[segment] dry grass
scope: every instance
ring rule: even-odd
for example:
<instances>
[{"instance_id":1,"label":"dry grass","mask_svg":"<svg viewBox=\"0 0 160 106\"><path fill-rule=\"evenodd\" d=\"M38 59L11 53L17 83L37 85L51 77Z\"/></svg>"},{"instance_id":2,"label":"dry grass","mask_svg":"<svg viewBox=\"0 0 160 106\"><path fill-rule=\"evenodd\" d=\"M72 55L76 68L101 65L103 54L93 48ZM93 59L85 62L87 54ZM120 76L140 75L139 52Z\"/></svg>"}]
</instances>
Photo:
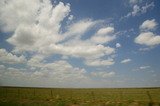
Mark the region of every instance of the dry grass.
<instances>
[{"instance_id":1,"label":"dry grass","mask_svg":"<svg viewBox=\"0 0 160 106\"><path fill-rule=\"evenodd\" d=\"M55 88L51 89L47 88L21 88L1 87L0 90L0 106L27 106L77 106L160 106L160 88L152 88L148 89L144 88L138 89L125 89L127 88L121 89L65 89Z\"/></svg>"}]
</instances>

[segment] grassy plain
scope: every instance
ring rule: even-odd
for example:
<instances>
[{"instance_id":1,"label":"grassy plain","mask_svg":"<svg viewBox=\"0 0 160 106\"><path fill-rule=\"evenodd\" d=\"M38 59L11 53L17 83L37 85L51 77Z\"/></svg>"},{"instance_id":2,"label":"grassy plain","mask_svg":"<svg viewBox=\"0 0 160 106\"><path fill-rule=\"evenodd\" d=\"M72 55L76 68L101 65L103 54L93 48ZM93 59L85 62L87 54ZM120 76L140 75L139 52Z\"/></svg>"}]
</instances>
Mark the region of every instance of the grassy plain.
<instances>
[{"instance_id":1,"label":"grassy plain","mask_svg":"<svg viewBox=\"0 0 160 106\"><path fill-rule=\"evenodd\" d=\"M84 89L58 88L30 88L10 87L0 87L0 106L160 106L160 88L98 88Z\"/></svg>"}]
</instances>

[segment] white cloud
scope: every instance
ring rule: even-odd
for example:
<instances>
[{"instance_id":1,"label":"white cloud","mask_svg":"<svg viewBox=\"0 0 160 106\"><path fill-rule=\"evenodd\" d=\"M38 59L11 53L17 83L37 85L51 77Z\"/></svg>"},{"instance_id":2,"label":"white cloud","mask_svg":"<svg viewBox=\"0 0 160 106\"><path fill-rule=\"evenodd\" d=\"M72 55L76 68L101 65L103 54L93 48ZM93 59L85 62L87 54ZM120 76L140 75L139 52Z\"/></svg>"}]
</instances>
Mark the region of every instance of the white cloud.
<instances>
[{"instance_id":1,"label":"white cloud","mask_svg":"<svg viewBox=\"0 0 160 106\"><path fill-rule=\"evenodd\" d=\"M89 58L90 57L100 57L105 55L109 55L115 52L115 49L108 46L106 46L106 47L100 44L98 45L96 45L86 41L87 42L83 41L75 40L72 42L70 42L63 45L62 44L56 45L51 45L50 44L49 49L43 51L46 52L48 52L46 53L50 52L52 53L65 55L77 57ZM50 51L47 51L48 50Z\"/></svg>"},{"instance_id":2,"label":"white cloud","mask_svg":"<svg viewBox=\"0 0 160 106\"><path fill-rule=\"evenodd\" d=\"M47 66L51 68L49 69L41 69L33 71L26 70L13 68L9 68L4 72L3 72L1 77L0 78L2 82L6 82L1 84L4 86L7 85L17 86L21 86L44 87L70 87L68 88L73 87L79 88L86 87L111 87L119 83L117 80L109 80L116 75L116 73L112 71L110 72L103 71L92 73L85 73L87 72L83 69L78 68L74 67L65 69L63 69L62 65L67 66L67 67L69 66L62 61L57 61L53 63L53 66ZM94 80L98 78L101 81ZM62 64L60 65L57 64ZM74 70L71 70L72 69ZM5 80L6 79L8 80Z\"/></svg>"},{"instance_id":3,"label":"white cloud","mask_svg":"<svg viewBox=\"0 0 160 106\"><path fill-rule=\"evenodd\" d=\"M93 36L91 40L96 43L99 44L107 43L115 39L115 36Z\"/></svg>"},{"instance_id":4,"label":"white cloud","mask_svg":"<svg viewBox=\"0 0 160 106\"><path fill-rule=\"evenodd\" d=\"M2 76L3 72L4 72L6 67L4 65L0 65L0 78Z\"/></svg>"},{"instance_id":5,"label":"white cloud","mask_svg":"<svg viewBox=\"0 0 160 106\"><path fill-rule=\"evenodd\" d=\"M7 1L5 0L1 0L0 5L0 15L1 13L0 18L0 25L2 26L0 26L3 31L12 31L10 32L14 31L21 23L33 24L36 19L37 12L40 7L40 3L39 0L34 0L34 3L33 0L21 1L23 0L11 0ZM33 8L30 8L31 7Z\"/></svg>"},{"instance_id":6,"label":"white cloud","mask_svg":"<svg viewBox=\"0 0 160 106\"><path fill-rule=\"evenodd\" d=\"M142 6L137 5L137 4L134 5L132 11L130 12L125 16L122 18L127 18L131 16L133 16L133 17L138 15L146 13L147 11L155 6L154 3L155 2L152 2L149 4L146 3L146 5Z\"/></svg>"},{"instance_id":7,"label":"white cloud","mask_svg":"<svg viewBox=\"0 0 160 106\"><path fill-rule=\"evenodd\" d=\"M152 70L148 70L146 69L150 69L152 67L148 66L144 66L146 65L142 66L141 66L137 68L132 70L133 71L145 71L147 70L147 71L153 73L155 72Z\"/></svg>"},{"instance_id":8,"label":"white cloud","mask_svg":"<svg viewBox=\"0 0 160 106\"><path fill-rule=\"evenodd\" d=\"M8 41L8 42L15 45L16 46L29 46L34 45L34 44L36 41L37 40L35 36L33 30L32 32L33 29L32 28L34 27L25 25L21 25L19 26L18 27L15 31L14 35L6 41Z\"/></svg>"},{"instance_id":9,"label":"white cloud","mask_svg":"<svg viewBox=\"0 0 160 106\"><path fill-rule=\"evenodd\" d=\"M110 34L114 32L114 28L112 27L105 27L107 28L102 28L97 31L97 35L106 35Z\"/></svg>"},{"instance_id":10,"label":"white cloud","mask_svg":"<svg viewBox=\"0 0 160 106\"><path fill-rule=\"evenodd\" d=\"M10 76L11 79L16 79L16 77L19 78L23 78L24 77L25 78L28 73L25 72L20 69L14 68L7 68L6 72L5 70L4 76Z\"/></svg>"},{"instance_id":11,"label":"white cloud","mask_svg":"<svg viewBox=\"0 0 160 106\"><path fill-rule=\"evenodd\" d=\"M142 66L138 68L142 69L147 69L151 67L149 66Z\"/></svg>"},{"instance_id":12,"label":"white cloud","mask_svg":"<svg viewBox=\"0 0 160 106\"><path fill-rule=\"evenodd\" d=\"M90 19L83 19L85 20L81 20L68 26L68 31L65 33L64 34L65 37L75 36L84 34L84 33L98 23L100 21L93 21Z\"/></svg>"},{"instance_id":13,"label":"white cloud","mask_svg":"<svg viewBox=\"0 0 160 106\"><path fill-rule=\"evenodd\" d=\"M134 42L142 45L150 46L159 45L160 43L160 36L158 35L153 34L155 33L149 32L142 32L141 34L136 37L134 41L136 41Z\"/></svg>"},{"instance_id":14,"label":"white cloud","mask_svg":"<svg viewBox=\"0 0 160 106\"><path fill-rule=\"evenodd\" d=\"M15 64L25 63L26 61L26 59L23 55L19 56L19 57L13 54L8 52L4 49L0 49L0 60L2 63Z\"/></svg>"},{"instance_id":15,"label":"white cloud","mask_svg":"<svg viewBox=\"0 0 160 106\"><path fill-rule=\"evenodd\" d=\"M91 41L96 42L94 43L100 44L107 43L115 39L117 37L113 36L93 36L91 39Z\"/></svg>"},{"instance_id":16,"label":"white cloud","mask_svg":"<svg viewBox=\"0 0 160 106\"><path fill-rule=\"evenodd\" d=\"M95 77L104 78L113 77L115 74L115 72L111 72L101 71L99 72L92 72L91 75Z\"/></svg>"},{"instance_id":17,"label":"white cloud","mask_svg":"<svg viewBox=\"0 0 160 106\"><path fill-rule=\"evenodd\" d=\"M64 59L69 60L67 59L71 57L82 58L87 66L106 66L115 64L113 59L104 60L100 58L104 56L109 56L115 53L115 49L103 43L107 43L117 38L113 27L105 27L99 29L95 32L91 38L81 39L82 36L92 28L99 28L100 24L104 22L103 20L93 20L88 18L79 20L74 22L73 20L73 15L70 15L70 4L65 4L61 2L55 5L49 0L32 0L26 1L16 0L11 0L6 2L3 0L0 3L0 27L4 32L8 32L13 35L6 40L14 47L12 53L8 53L5 49L0 49L0 60L2 63L15 64L25 63L20 70L21 65L19 68L5 68L6 72L3 72L3 80L8 79L14 85L43 86L65 87L72 86L79 86L88 83L92 82L85 69L76 67L73 66L66 61L62 60L58 60L53 62L48 63L47 58L56 54L62 55ZM111 72L106 74L102 77L107 77L112 76L116 73ZM25 52L27 55L26 59L23 55ZM63 20L64 22L66 26L62 26ZM68 19L73 22L67 23ZM64 18L68 18L67 22ZM89 63L87 62L92 61Z\"/></svg>"},{"instance_id":18,"label":"white cloud","mask_svg":"<svg viewBox=\"0 0 160 106\"><path fill-rule=\"evenodd\" d=\"M155 20L156 19L151 19L153 20L148 20L144 21L140 27L141 30L151 30L155 29L158 24Z\"/></svg>"},{"instance_id":19,"label":"white cloud","mask_svg":"<svg viewBox=\"0 0 160 106\"><path fill-rule=\"evenodd\" d=\"M28 65L32 67L40 67L40 68L44 66L43 62L44 58L44 56L40 55L36 55L32 56L27 62L27 66Z\"/></svg>"},{"instance_id":20,"label":"white cloud","mask_svg":"<svg viewBox=\"0 0 160 106\"><path fill-rule=\"evenodd\" d=\"M100 59L89 59L85 61L85 64L89 66L109 66L114 64L115 63L113 59L104 60Z\"/></svg>"},{"instance_id":21,"label":"white cloud","mask_svg":"<svg viewBox=\"0 0 160 106\"><path fill-rule=\"evenodd\" d=\"M116 43L116 48L120 48L121 46L121 44L120 43Z\"/></svg>"},{"instance_id":22,"label":"white cloud","mask_svg":"<svg viewBox=\"0 0 160 106\"><path fill-rule=\"evenodd\" d=\"M151 47L139 48L139 51L148 51L152 49L153 49L152 45Z\"/></svg>"},{"instance_id":23,"label":"white cloud","mask_svg":"<svg viewBox=\"0 0 160 106\"><path fill-rule=\"evenodd\" d=\"M115 39L116 37L117 36L113 35L114 29L113 27L105 27L107 28L102 28L97 31L95 35L91 37L91 41L96 43L99 44L107 43Z\"/></svg>"},{"instance_id":24,"label":"white cloud","mask_svg":"<svg viewBox=\"0 0 160 106\"><path fill-rule=\"evenodd\" d=\"M154 2L152 2L149 4L146 3L146 5L141 7L141 13L146 13L148 10L149 9L154 7L154 5L155 7Z\"/></svg>"},{"instance_id":25,"label":"white cloud","mask_svg":"<svg viewBox=\"0 0 160 106\"><path fill-rule=\"evenodd\" d=\"M0 70L4 70L5 68L5 66L4 65L0 65Z\"/></svg>"},{"instance_id":26,"label":"white cloud","mask_svg":"<svg viewBox=\"0 0 160 106\"><path fill-rule=\"evenodd\" d=\"M155 30L158 24L155 20L156 19L151 19L153 20L147 20L142 23L143 24L139 26L141 27L139 27L141 32L140 33L134 40L135 43L143 45L150 46L146 48L141 48L138 50L143 51L147 51L152 49L154 47L152 46L159 45L160 43L160 35L157 35L152 32L152 30Z\"/></svg>"},{"instance_id":27,"label":"white cloud","mask_svg":"<svg viewBox=\"0 0 160 106\"><path fill-rule=\"evenodd\" d=\"M140 7L138 5L134 5L133 9L132 13L131 11L132 16L136 16L140 11Z\"/></svg>"},{"instance_id":28,"label":"white cloud","mask_svg":"<svg viewBox=\"0 0 160 106\"><path fill-rule=\"evenodd\" d=\"M122 59L121 63L127 63L131 61L132 60L128 58L123 60Z\"/></svg>"},{"instance_id":29,"label":"white cloud","mask_svg":"<svg viewBox=\"0 0 160 106\"><path fill-rule=\"evenodd\" d=\"M10 67L6 69L7 70L1 73L0 73L3 78L9 78L8 80L13 80L15 81L11 83L14 85L18 85L33 86L46 86L63 87L71 87L77 86L82 83L85 83L89 78L87 77L85 69L76 67L74 67L66 61L63 61L59 60L61 61L56 61L52 63L47 63L42 65L39 69L33 70L32 71L25 68L23 69L14 68ZM28 83L27 84L27 85L24 84Z\"/></svg>"},{"instance_id":30,"label":"white cloud","mask_svg":"<svg viewBox=\"0 0 160 106\"><path fill-rule=\"evenodd\" d=\"M70 21L74 19L74 17L75 16L71 15L68 17L68 21L69 19Z\"/></svg>"},{"instance_id":31,"label":"white cloud","mask_svg":"<svg viewBox=\"0 0 160 106\"><path fill-rule=\"evenodd\" d=\"M68 4L65 5L61 2L53 7L50 1L47 1L49 0L38 3L36 1L35 6L37 4L38 9L34 10L35 14L36 13L35 17L31 17L35 19L32 23L29 23L21 21L15 26L14 33L7 41L15 47L13 51L16 53L23 52L23 51L36 52L40 54L50 55L53 54L60 54L68 56L83 57L101 56L108 55L114 53L114 48L109 47L101 44L97 44L89 39L86 41L81 40L80 37L91 28L99 23L103 22L98 20L94 21L90 19L83 19L79 21L75 22L70 25L66 26L67 30L66 32L62 33L60 29L61 29L61 23L64 19L69 14L70 10L70 5ZM102 36L106 35L105 40L104 42L108 42L116 38L114 37L116 36L108 36L114 32L114 28L112 27L106 27L108 28L103 28L99 29L97 33L95 35L99 36L100 35ZM9 4L13 2L8 2L8 4L4 4L4 5L13 4ZM23 2L19 2L21 5L24 5ZM13 9L12 12L13 13L17 10ZM8 26L8 21L4 21ZM17 3L16 1L14 5L18 5L20 4L16 4ZM5 10L2 12L7 12L9 11ZM74 40L79 41L73 43ZM19 16L16 16L17 19L19 19ZM22 11L19 8L18 9L18 11ZM27 7L25 8L29 8L31 7ZM13 20L11 19L11 21L15 21ZM74 37L76 38L72 38L72 36ZM78 40L76 40L77 38L78 36ZM27 13L30 15L32 14Z\"/></svg>"},{"instance_id":32,"label":"white cloud","mask_svg":"<svg viewBox=\"0 0 160 106\"><path fill-rule=\"evenodd\" d=\"M39 8L34 10L33 12L36 14L35 17L31 17L35 20L31 23L20 21L19 24L15 23L13 24L16 24L15 30L14 31L13 29L14 33L7 41L15 46L15 51L36 51L44 48L52 43L54 43L58 42L64 38L65 37L60 36L59 31L60 31L61 23L65 17L69 14L70 10L70 5L68 4L65 5L61 2L54 7L53 7L51 2L48 0L38 3L35 1L30 1L36 4L34 5L38 5ZM25 5L24 2L16 2L17 4L15 5ZM4 21L6 20L2 18L6 25L9 25L8 21ZM13 9L9 11L12 13L16 13L14 12L17 10ZM18 11L23 13L23 9L21 12L21 9L18 8ZM20 18L18 14L15 18L18 19ZM32 15L29 11L27 14L32 16ZM6 5L8 4L13 5L9 1ZM11 18L9 22L14 20ZM5 11L5 10L2 12L8 12L7 10ZM27 6L26 8L31 8ZM24 18L29 18L24 16ZM32 48L29 46L32 45Z\"/></svg>"}]
</instances>

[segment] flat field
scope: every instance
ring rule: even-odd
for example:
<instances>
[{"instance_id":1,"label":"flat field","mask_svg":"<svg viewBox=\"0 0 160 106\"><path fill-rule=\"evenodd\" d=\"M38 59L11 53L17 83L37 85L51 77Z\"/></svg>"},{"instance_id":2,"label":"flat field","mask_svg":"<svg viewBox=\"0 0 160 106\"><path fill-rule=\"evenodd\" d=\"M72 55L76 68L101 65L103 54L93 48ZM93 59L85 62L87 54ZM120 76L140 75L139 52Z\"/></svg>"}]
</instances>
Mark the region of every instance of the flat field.
<instances>
[{"instance_id":1,"label":"flat field","mask_svg":"<svg viewBox=\"0 0 160 106\"><path fill-rule=\"evenodd\" d=\"M0 87L0 106L160 106L160 88L96 88L84 89L58 88L32 88L12 87Z\"/></svg>"}]
</instances>

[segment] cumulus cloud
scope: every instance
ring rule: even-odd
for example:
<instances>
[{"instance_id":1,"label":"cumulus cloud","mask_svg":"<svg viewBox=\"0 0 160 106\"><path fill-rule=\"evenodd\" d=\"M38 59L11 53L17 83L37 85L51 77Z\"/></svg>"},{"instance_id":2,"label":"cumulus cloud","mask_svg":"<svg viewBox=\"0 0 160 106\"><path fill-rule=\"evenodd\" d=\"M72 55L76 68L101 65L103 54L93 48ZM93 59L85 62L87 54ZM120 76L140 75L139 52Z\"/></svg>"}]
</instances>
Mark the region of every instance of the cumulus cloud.
<instances>
[{"instance_id":1,"label":"cumulus cloud","mask_svg":"<svg viewBox=\"0 0 160 106\"><path fill-rule=\"evenodd\" d=\"M127 63L131 61L132 60L128 58L123 60L122 59L121 63Z\"/></svg>"},{"instance_id":2,"label":"cumulus cloud","mask_svg":"<svg viewBox=\"0 0 160 106\"><path fill-rule=\"evenodd\" d=\"M107 28L102 28L97 31L97 34L100 35L106 35L110 34L114 32L114 28L112 27L105 27Z\"/></svg>"},{"instance_id":3,"label":"cumulus cloud","mask_svg":"<svg viewBox=\"0 0 160 106\"><path fill-rule=\"evenodd\" d=\"M5 66L4 65L0 65L0 70L4 70L5 68Z\"/></svg>"},{"instance_id":4,"label":"cumulus cloud","mask_svg":"<svg viewBox=\"0 0 160 106\"><path fill-rule=\"evenodd\" d=\"M142 45L150 46L159 45L160 43L160 36L158 35L153 34L155 33L149 32L141 32L143 33L139 33L141 34L137 36L134 41L136 41L134 42Z\"/></svg>"},{"instance_id":5,"label":"cumulus cloud","mask_svg":"<svg viewBox=\"0 0 160 106\"><path fill-rule=\"evenodd\" d=\"M120 48L121 46L121 44L120 43L116 43L116 48Z\"/></svg>"},{"instance_id":6,"label":"cumulus cloud","mask_svg":"<svg viewBox=\"0 0 160 106\"><path fill-rule=\"evenodd\" d=\"M114 29L113 27L105 27L107 28L102 28L98 30L94 36L92 36L91 41L96 43L99 44L107 43L115 39L116 37L117 36L113 35Z\"/></svg>"},{"instance_id":7,"label":"cumulus cloud","mask_svg":"<svg viewBox=\"0 0 160 106\"><path fill-rule=\"evenodd\" d=\"M43 61L44 60L44 56L42 55L34 55L27 61L27 65L33 67L40 67L40 68L44 66Z\"/></svg>"},{"instance_id":8,"label":"cumulus cloud","mask_svg":"<svg viewBox=\"0 0 160 106\"><path fill-rule=\"evenodd\" d=\"M50 48L46 50L43 52L48 52L46 53L50 52L52 53L66 55L74 57L81 57L85 58L96 57L101 57L105 55L109 55L114 53L115 51L115 49L108 46L100 45L102 44L96 45L86 41L74 40L74 41L63 44L65 45L60 44L56 45L53 44L48 47Z\"/></svg>"},{"instance_id":9,"label":"cumulus cloud","mask_svg":"<svg viewBox=\"0 0 160 106\"><path fill-rule=\"evenodd\" d=\"M143 45L150 46L146 48L142 48L138 49L141 51L145 51L150 50L154 47L152 46L159 45L160 43L160 35L158 35L154 33L153 34L153 30L155 30L158 24L155 20L156 19L151 19L153 20L147 20L142 23L139 27L140 29L140 33L134 40L135 43Z\"/></svg>"},{"instance_id":10,"label":"cumulus cloud","mask_svg":"<svg viewBox=\"0 0 160 106\"><path fill-rule=\"evenodd\" d=\"M40 1L38 0L34 0L34 2L31 0L27 1L17 0L16 1L12 0L7 1L5 0L1 0L0 5L1 9L0 10L0 26L2 30L6 32L8 31L12 32L13 31L22 23L26 23L30 24L34 23L34 22L36 18L37 12L40 6ZM31 7L33 8L30 8Z\"/></svg>"},{"instance_id":11,"label":"cumulus cloud","mask_svg":"<svg viewBox=\"0 0 160 106\"><path fill-rule=\"evenodd\" d=\"M89 66L109 66L114 64L115 63L113 59L104 60L100 59L94 59L96 60L90 59L89 61L89 59L85 61L85 64Z\"/></svg>"},{"instance_id":12,"label":"cumulus cloud","mask_svg":"<svg viewBox=\"0 0 160 106\"><path fill-rule=\"evenodd\" d=\"M68 15L70 11L70 5L68 4L65 5L65 4L61 2L55 6L53 7L51 2L48 0L40 2L39 0L37 1L32 1L30 2L34 4L39 8L32 11L35 15L35 17L32 17L33 19L32 23L21 21L18 23L13 23L16 24L16 25L13 31L14 31L14 33L7 41L13 45L15 46L15 51L36 51L44 48L52 43L54 43L58 42L64 38L59 34L61 25L61 23L66 16L68 16ZM15 5L25 5L24 2L15 2ZM5 22L6 25L10 26L10 22L9 24L8 21L5 21L5 17L4 17L2 21ZM13 9L8 12L16 13L15 12L17 11L14 9ZM22 18L18 15L16 15L15 18L17 19ZM2 12L8 13L7 9L1 12L4 13ZM27 14L32 16L31 12L27 12ZM18 8L18 11L22 12L24 11ZM12 2L8 2L6 5L10 4L10 6ZM15 21L11 18L9 22L13 21ZM30 8L30 4L29 6L26 6L26 8ZM24 16L24 18L29 18ZM32 45L32 48L29 46Z\"/></svg>"},{"instance_id":13,"label":"cumulus cloud","mask_svg":"<svg viewBox=\"0 0 160 106\"><path fill-rule=\"evenodd\" d=\"M32 1L34 5L37 5L37 8L34 9L33 13L35 13L31 23L21 21L17 24L16 25L12 31L14 32L12 36L8 39L7 40L10 44L14 45L14 52L21 52L26 51L37 52L40 54L50 55L53 54L59 54L73 56L77 57L96 56L102 56L110 54L114 52L114 48L107 46L102 45L101 43L108 42L116 38L114 37L116 36L109 36L110 33L111 35L114 31L114 27L110 27L99 29L95 35L97 38L92 37L94 40L90 39L86 41L80 39L81 35L82 35L94 26L103 21L95 20L96 21L89 19L83 19L66 26L67 30L66 32L62 33L61 30L61 23L69 14L70 10L70 6L69 4L65 4L61 2L53 7L52 3L48 0L46 1ZM18 4L24 5L23 2L15 2L14 4L9 4L13 2L7 2L9 3L3 5L20 5ZM5 24L9 26L10 23L4 19ZM10 11L13 13L17 11L14 9ZM16 15L16 19L19 19L20 15ZM0 12L8 12L7 8L6 10ZM23 12L23 10L21 11L18 7L18 11ZM33 15L29 13L31 12L27 12L28 15ZM77 39L78 42L72 42ZM102 42L98 45L97 42ZM10 21L15 21L11 19L10 19ZM24 17L28 19L29 18L24 16ZM25 6L27 7L25 8L31 8L29 7ZM104 37L104 41L102 41L103 39Z\"/></svg>"},{"instance_id":14,"label":"cumulus cloud","mask_svg":"<svg viewBox=\"0 0 160 106\"><path fill-rule=\"evenodd\" d=\"M74 17L75 16L71 15L68 17L68 21L69 19L70 21L74 19Z\"/></svg>"},{"instance_id":15,"label":"cumulus cloud","mask_svg":"<svg viewBox=\"0 0 160 106\"><path fill-rule=\"evenodd\" d=\"M90 79L86 76L86 70L82 68L73 67L73 66L66 61L60 60L61 61L56 61L52 63L45 63L47 64L42 63L42 66L37 69L33 70L29 70L28 68L16 68L10 67L6 68L6 70L0 73L3 77L4 78L8 78L11 80L17 80L12 84L19 85L16 83L20 83L18 84L22 85L27 83L27 86L57 86L70 87L79 86L77 85L81 83L77 83L80 81L84 82L88 80L86 79ZM28 65L35 66L31 64L30 64ZM2 68L4 68L3 65Z\"/></svg>"},{"instance_id":16,"label":"cumulus cloud","mask_svg":"<svg viewBox=\"0 0 160 106\"><path fill-rule=\"evenodd\" d=\"M3 72L4 72L6 67L4 65L0 65L0 78L2 76Z\"/></svg>"},{"instance_id":17,"label":"cumulus cloud","mask_svg":"<svg viewBox=\"0 0 160 106\"><path fill-rule=\"evenodd\" d=\"M27 25L20 25L15 31L14 35L6 41L8 41L8 42L20 48L20 47L24 47L29 48L29 46L34 45L34 44L36 41L37 40L35 36L34 37L34 32L31 30L33 30L31 26Z\"/></svg>"},{"instance_id":18,"label":"cumulus cloud","mask_svg":"<svg viewBox=\"0 0 160 106\"><path fill-rule=\"evenodd\" d=\"M155 20L156 19L151 19L153 20L147 20L142 23L142 25L140 25L140 29L143 30L151 30L155 29L158 24Z\"/></svg>"},{"instance_id":19,"label":"cumulus cloud","mask_svg":"<svg viewBox=\"0 0 160 106\"><path fill-rule=\"evenodd\" d=\"M113 72L99 71L101 72L92 72L91 75L95 77L104 78L112 77L117 73Z\"/></svg>"},{"instance_id":20,"label":"cumulus cloud","mask_svg":"<svg viewBox=\"0 0 160 106\"><path fill-rule=\"evenodd\" d=\"M9 33L11 35L6 41L12 45L13 45L12 53L7 52L5 49L0 49L0 60L2 63L15 64L19 64L24 63L25 68L23 67L25 70L20 69L22 68L6 68L7 71L2 74L6 75L4 77L12 79L12 78L18 82L29 82L26 80L30 79L33 84L37 85L41 85L46 84L54 86L69 86L68 83L75 85L81 80L85 83L86 80L90 80L89 76L87 76L86 70L82 68L74 67L69 63L67 61L70 57L82 58L85 64L89 66L108 66L114 64L114 60L110 59L106 60L102 59L103 56L109 56L115 53L115 49L106 44L116 39L114 27L94 27L99 25L105 21L103 20L95 20L88 18L73 21L73 15L70 15L70 4L60 2L54 5L50 0L32 0L26 1L16 0L8 0L10 1L0 0L0 27L1 31ZM57 55L65 57L66 61L60 60L49 62L47 61L47 57ZM82 39L83 35L92 28L94 29L99 28L91 37L86 39ZM23 57L24 53L27 53L27 58ZM66 23L69 19L70 23ZM92 60L92 62L88 62ZM113 73L109 73L112 75Z\"/></svg>"},{"instance_id":21,"label":"cumulus cloud","mask_svg":"<svg viewBox=\"0 0 160 106\"><path fill-rule=\"evenodd\" d=\"M65 34L64 32L64 36L68 37L73 36L82 35L83 34L88 30L98 23L100 21L93 21L90 19L85 19L81 20L68 26L68 30Z\"/></svg>"},{"instance_id":22,"label":"cumulus cloud","mask_svg":"<svg viewBox=\"0 0 160 106\"><path fill-rule=\"evenodd\" d=\"M26 59L23 55L19 56L19 57L13 54L8 52L4 49L0 49L0 62L5 63L12 64L16 64L25 63L26 61Z\"/></svg>"}]
</instances>

